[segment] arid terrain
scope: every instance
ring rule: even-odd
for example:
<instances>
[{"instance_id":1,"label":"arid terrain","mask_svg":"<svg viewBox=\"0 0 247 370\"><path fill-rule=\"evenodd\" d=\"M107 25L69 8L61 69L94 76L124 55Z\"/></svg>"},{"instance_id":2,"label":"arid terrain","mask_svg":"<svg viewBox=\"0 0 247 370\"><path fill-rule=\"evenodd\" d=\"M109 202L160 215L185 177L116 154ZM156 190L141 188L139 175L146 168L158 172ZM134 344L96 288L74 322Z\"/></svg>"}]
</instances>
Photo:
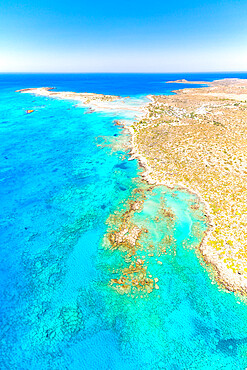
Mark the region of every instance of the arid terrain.
<instances>
[{"instance_id":1,"label":"arid terrain","mask_svg":"<svg viewBox=\"0 0 247 370\"><path fill-rule=\"evenodd\" d=\"M149 104L146 117L132 126L133 156L138 158L147 170L142 176L150 183L166 185L170 187L183 187L197 194L205 204L205 211L208 217L209 230L200 247L205 260L213 265L216 271L217 279L231 290L247 292L247 133L247 80L231 79L226 79L207 83L208 87L178 90L175 95L165 96L151 96L153 102Z\"/></svg>"}]
</instances>

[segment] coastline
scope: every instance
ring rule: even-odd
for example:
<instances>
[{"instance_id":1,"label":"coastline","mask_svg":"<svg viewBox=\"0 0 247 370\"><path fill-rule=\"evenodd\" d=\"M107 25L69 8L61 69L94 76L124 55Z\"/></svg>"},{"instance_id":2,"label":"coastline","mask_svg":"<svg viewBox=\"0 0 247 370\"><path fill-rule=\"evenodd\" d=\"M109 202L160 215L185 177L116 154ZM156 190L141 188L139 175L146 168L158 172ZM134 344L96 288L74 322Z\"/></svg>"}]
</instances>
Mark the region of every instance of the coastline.
<instances>
[{"instance_id":1,"label":"coastline","mask_svg":"<svg viewBox=\"0 0 247 370\"><path fill-rule=\"evenodd\" d=\"M85 92L83 93L56 91L54 87L43 87L41 88L28 88L24 89L16 90L16 92L21 93L27 93L51 98L55 99L70 100L82 103L85 106L89 108L93 111L118 110L136 111L144 114L147 112L140 107L133 105L128 105L128 98L123 98L119 96L90 93ZM151 100L149 96L147 97Z\"/></svg>"},{"instance_id":2,"label":"coastline","mask_svg":"<svg viewBox=\"0 0 247 370\"><path fill-rule=\"evenodd\" d=\"M141 175L146 182L151 185L156 186L164 186L170 189L185 190L189 193L196 196L199 200L204 206L204 210L207 221L208 228L204 233L204 235L198 247L201 255L205 262L213 267L215 271L214 276L218 283L223 284L228 290L233 291L239 290L230 283L223 280L217 266L209 257L205 252L204 249L210 237L215 226L213 216L210 211L210 207L208 201L207 203L197 189L194 189L184 184L172 184L168 182L164 181L159 182L159 179L153 179L150 174L152 171L147 162L146 158L139 153L138 149L136 149L134 141L135 141L135 133L132 127L128 126L124 128L128 129L131 135L132 147L130 153L131 156L129 160L138 160L139 166L145 170Z\"/></svg>"},{"instance_id":3,"label":"coastline","mask_svg":"<svg viewBox=\"0 0 247 370\"><path fill-rule=\"evenodd\" d=\"M135 123L131 126L121 120L121 125L129 131L131 135L131 144L130 159L137 159L139 163L146 171L142 174L143 179L149 184L158 186L163 185L169 188L182 188L193 194L195 194L204 205L205 209L205 214L207 218L208 228L200 244L199 249L204 261L208 264L212 265L215 271L216 280L224 285L229 291L238 291L245 294L247 290L247 274L236 274L234 269L229 269L220 257L220 253L210 244L212 239L214 239L213 233L216 229L215 215L213 213L212 208L199 187L176 179L164 179L164 166L160 171L156 171L154 166L149 163L142 148L138 142L138 136L143 127L146 131L149 127L153 128L156 123L156 117L152 118L148 116L153 107L162 103L159 99L168 99L172 96L158 96L151 95L147 96L151 102L141 107L128 106L127 104L122 105L119 101L122 98L115 96L89 93L53 92L53 88L43 88L39 89L26 89L20 90L17 92L28 93L55 98L74 100L82 102L86 106L98 110L118 109L138 111L145 120L144 124L140 121ZM187 106L192 101L197 100L198 94L200 97L200 107L202 104L202 111L208 99L229 99L232 101L242 101L245 97L247 100L247 94L236 93L233 86L240 81L236 79L229 79L227 80L219 80L204 84L209 87L175 90L176 97L188 100L186 101ZM180 81L173 81L173 83L185 83L183 79ZM222 92L222 88L228 90Z\"/></svg>"}]
</instances>

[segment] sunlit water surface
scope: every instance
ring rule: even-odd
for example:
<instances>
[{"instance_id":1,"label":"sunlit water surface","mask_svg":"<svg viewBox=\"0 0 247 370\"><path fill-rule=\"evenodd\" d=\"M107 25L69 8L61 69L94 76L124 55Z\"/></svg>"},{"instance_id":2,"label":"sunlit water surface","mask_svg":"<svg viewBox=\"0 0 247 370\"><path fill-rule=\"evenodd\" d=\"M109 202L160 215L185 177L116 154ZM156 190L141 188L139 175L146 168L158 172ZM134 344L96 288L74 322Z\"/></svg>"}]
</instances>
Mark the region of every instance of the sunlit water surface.
<instances>
[{"instance_id":1,"label":"sunlit water surface","mask_svg":"<svg viewBox=\"0 0 247 370\"><path fill-rule=\"evenodd\" d=\"M182 77L178 76L145 76L146 86L130 89L141 76L129 76L121 81L121 77L86 76L78 86L78 79L45 75L12 76L1 75L0 117L1 133L0 147L1 155L0 177L1 211L1 344L0 364L2 369L164 369L172 370L187 369L245 369L247 365L247 308L245 299L226 291L215 282L212 271L203 262L197 250L207 227L202 205L196 210L197 198L185 191L156 186L152 189L140 180L140 170L136 161L129 161L128 151L129 135L115 124L113 120L122 119L134 120L135 112L96 112L88 114L88 110L69 101L55 100L13 92L18 88L60 85L61 90L90 91L132 96L133 104L141 103L140 96L150 93L167 93L174 87L166 87L163 81ZM110 284L111 279L119 277L123 269L129 265L125 252L107 248L107 233L120 225L112 223L112 214L118 220L138 194L137 189L145 193L143 207L132 215L132 223L149 232L141 237L136 256L144 260L149 275L158 280L157 287L150 294L134 289L128 294L121 294ZM165 207L175 216L171 219L161 215ZM32 114L26 115L26 109L35 109ZM206 80L205 76L197 75L197 80Z\"/></svg>"}]
</instances>

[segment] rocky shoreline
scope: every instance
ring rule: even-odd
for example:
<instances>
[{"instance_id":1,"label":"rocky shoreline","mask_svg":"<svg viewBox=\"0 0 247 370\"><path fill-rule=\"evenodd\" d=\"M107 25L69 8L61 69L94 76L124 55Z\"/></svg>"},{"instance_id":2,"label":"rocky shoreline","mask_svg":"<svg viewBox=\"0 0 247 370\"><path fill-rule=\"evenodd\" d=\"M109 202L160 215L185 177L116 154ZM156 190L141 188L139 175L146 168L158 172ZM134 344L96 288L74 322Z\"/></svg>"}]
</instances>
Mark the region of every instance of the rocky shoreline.
<instances>
[{"instance_id":1,"label":"rocky shoreline","mask_svg":"<svg viewBox=\"0 0 247 370\"><path fill-rule=\"evenodd\" d=\"M247 257L244 243L243 228L238 227L240 218L247 213L244 203L237 200L244 198L247 194L246 189L241 184L247 173L245 169L245 149L240 145L238 154L243 156L240 165L236 168L239 163L237 155L234 163L225 160L224 155L226 148L230 153L230 158L235 158L229 149L235 147L239 138L231 126L231 119L238 119L241 128L244 122L243 118L247 117L247 80L228 79L211 82L208 87L178 90L176 96L153 96L154 102L149 105L149 112L143 121L137 122L129 129L132 136L132 145L131 158L136 158L145 170L142 176L149 184L164 185L170 188L183 188L196 195L205 206L205 213L207 217L209 228L199 247L204 260L214 267L216 279L231 291L238 291L245 295L247 291ZM219 149L217 153L212 153L211 160L205 159L211 148L212 140L211 136L220 128L220 140L216 143ZM206 181L217 175L220 177L210 186L205 186ZM196 142L201 138L205 140L201 145L204 149L197 153L198 147ZM219 122L211 121L212 114L206 110L213 108L213 115L220 118ZM177 162L172 160L175 150L179 151ZM205 127L208 131L208 141L202 134ZM228 201L231 196L235 197L237 189L239 191L235 201ZM222 169L227 163L229 167L225 173ZM190 145L194 145L193 150L194 157L192 157ZM223 185L218 192L219 184L224 180ZM219 204L219 209L215 209L215 203ZM195 167L197 172L194 177L193 174ZM223 139L227 137L227 146ZM163 157L164 149L167 156ZM169 140L169 146L167 142L167 133ZM192 140L186 140L188 135ZM214 158L217 163L212 164ZM200 128L202 133L196 130ZM221 201L225 198L225 204ZM242 238L243 242L238 239Z\"/></svg>"}]
</instances>

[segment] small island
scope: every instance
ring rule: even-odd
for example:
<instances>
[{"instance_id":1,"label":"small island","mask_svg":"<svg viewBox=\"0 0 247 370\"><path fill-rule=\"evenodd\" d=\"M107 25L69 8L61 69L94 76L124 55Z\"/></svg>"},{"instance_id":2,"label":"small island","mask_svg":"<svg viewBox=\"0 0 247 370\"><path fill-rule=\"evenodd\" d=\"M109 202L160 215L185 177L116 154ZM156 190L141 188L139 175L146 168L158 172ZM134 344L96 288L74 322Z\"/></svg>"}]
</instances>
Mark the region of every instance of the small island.
<instances>
[{"instance_id":1,"label":"small island","mask_svg":"<svg viewBox=\"0 0 247 370\"><path fill-rule=\"evenodd\" d=\"M141 112L144 113L141 107L128 104L129 97L124 98L119 96L102 94L92 93L85 92L81 93L66 91L53 91L56 89L53 87L42 87L40 88L28 88L17 90L15 92L22 93L26 93L52 98L66 100L73 100L83 104L85 106L90 107L91 111L98 110L128 110Z\"/></svg>"},{"instance_id":2,"label":"small island","mask_svg":"<svg viewBox=\"0 0 247 370\"><path fill-rule=\"evenodd\" d=\"M192 85L199 84L208 84L207 82L201 81L189 81L185 79L178 79L180 80L170 81L165 82L168 84L172 84L176 83L181 84L194 84Z\"/></svg>"}]
</instances>

